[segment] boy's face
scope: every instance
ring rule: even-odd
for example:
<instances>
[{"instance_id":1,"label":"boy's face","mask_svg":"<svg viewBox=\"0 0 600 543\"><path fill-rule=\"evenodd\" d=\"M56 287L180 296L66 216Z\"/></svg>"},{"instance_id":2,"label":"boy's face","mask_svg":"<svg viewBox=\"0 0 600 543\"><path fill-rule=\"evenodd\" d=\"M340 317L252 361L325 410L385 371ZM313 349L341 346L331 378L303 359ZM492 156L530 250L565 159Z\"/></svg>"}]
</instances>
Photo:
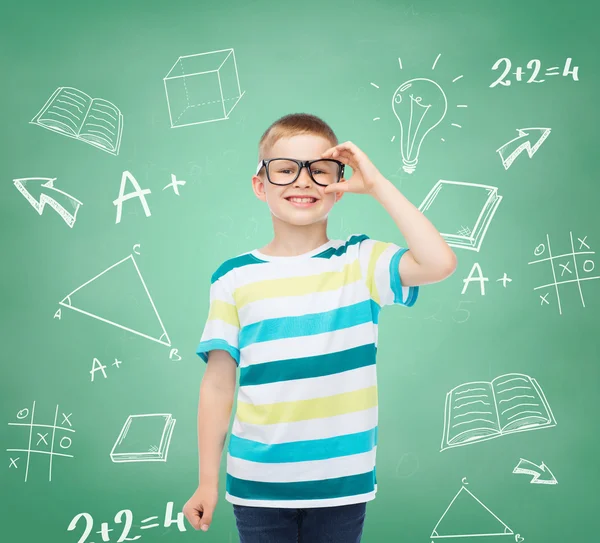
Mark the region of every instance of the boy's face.
<instances>
[{"instance_id":1,"label":"boy's face","mask_svg":"<svg viewBox=\"0 0 600 543\"><path fill-rule=\"evenodd\" d=\"M313 182L306 168L302 169L298 178L292 183L286 186L274 185L268 181L264 166L258 175L253 176L252 180L254 192L259 199L267 203L273 216L281 221L298 226L302 226L320 222L327 218L328 214L335 202L339 200L343 193L323 193L325 187ZM292 158L302 160L309 160L321 158L322 153L333 146L330 141L320 136L309 134L303 134L277 140L264 158ZM314 203L308 204L296 203L289 198L294 196L301 196L312 197L316 199Z\"/></svg>"}]
</instances>

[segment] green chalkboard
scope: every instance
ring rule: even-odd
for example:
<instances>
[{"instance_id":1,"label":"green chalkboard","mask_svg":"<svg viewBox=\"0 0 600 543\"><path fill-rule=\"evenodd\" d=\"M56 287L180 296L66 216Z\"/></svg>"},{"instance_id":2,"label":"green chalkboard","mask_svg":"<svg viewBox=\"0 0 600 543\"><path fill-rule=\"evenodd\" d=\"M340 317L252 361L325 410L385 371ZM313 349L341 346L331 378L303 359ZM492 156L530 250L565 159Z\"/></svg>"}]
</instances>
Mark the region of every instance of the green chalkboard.
<instances>
[{"instance_id":1,"label":"green chalkboard","mask_svg":"<svg viewBox=\"0 0 600 543\"><path fill-rule=\"evenodd\" d=\"M456 540L553 542L597 540L599 369L598 364L600 201L597 167L599 8L593 3L436 1L264 2L133 1L92 3L67 1L3 5L1 17L2 245L2 526L7 542L96 543L140 536L140 541L238 542L231 505L221 496L209 532L198 534L177 516L197 484L196 418L199 386L206 365L194 354L208 311L210 276L225 259L268 244L273 230L267 206L250 191L260 135L279 116L298 111L318 115L332 126L340 141L353 140L408 199L427 213L458 254L458 270L444 282L422 287L414 308L386 307L379 322L379 392L378 495L368 506L363 542ZM327 235L334 240L362 232L377 240L405 243L392 220L374 199L349 193L330 212ZM394 93L409 81L424 98L413 113L430 104L430 130L416 148L406 144L407 111L393 105ZM463 395L479 395L495 400L498 428L482 430L473 420L463 433L455 418ZM516 385L540 413L514 420L499 402ZM119 195L134 192L136 183L144 196L119 202Z\"/></svg>"}]
</instances>

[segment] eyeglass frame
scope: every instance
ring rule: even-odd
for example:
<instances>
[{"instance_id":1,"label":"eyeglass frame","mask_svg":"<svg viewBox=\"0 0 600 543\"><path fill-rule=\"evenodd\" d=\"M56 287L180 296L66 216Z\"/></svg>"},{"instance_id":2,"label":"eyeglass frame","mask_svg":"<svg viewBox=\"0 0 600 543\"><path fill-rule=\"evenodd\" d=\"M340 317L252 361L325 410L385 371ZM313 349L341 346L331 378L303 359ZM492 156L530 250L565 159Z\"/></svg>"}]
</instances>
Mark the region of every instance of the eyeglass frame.
<instances>
[{"instance_id":1,"label":"eyeglass frame","mask_svg":"<svg viewBox=\"0 0 600 543\"><path fill-rule=\"evenodd\" d=\"M304 161L296 159L284 157L275 157L277 158L263 159L259 162L255 176L258 175L262 168L265 167L266 175L269 182L274 185L279 186L287 186L295 182L299 177L303 168L306 167L309 176L313 182L320 186L326 187L330 185L325 185L315 180L310 170L309 166L313 163L321 161L328 161L337 163L340 167L338 180L335 183L339 183L344 174L345 164L342 162L335 159L327 158L322 158ZM270 162L275 160L288 160L296 163L299 167L296 177L288 183L283 184L271 182L268 166Z\"/></svg>"}]
</instances>

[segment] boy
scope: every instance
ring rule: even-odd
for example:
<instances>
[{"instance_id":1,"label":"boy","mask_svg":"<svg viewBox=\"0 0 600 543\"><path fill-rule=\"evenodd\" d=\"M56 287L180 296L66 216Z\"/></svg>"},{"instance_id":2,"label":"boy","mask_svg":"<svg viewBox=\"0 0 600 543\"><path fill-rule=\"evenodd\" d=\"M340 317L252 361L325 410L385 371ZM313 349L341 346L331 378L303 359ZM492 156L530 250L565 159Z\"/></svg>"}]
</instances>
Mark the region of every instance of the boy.
<instances>
[{"instance_id":1,"label":"boy","mask_svg":"<svg viewBox=\"0 0 600 543\"><path fill-rule=\"evenodd\" d=\"M359 543L362 533L367 504L376 494L375 456L377 440L377 393L375 363L379 309L388 304L414 305L420 285L440 281L454 272L457 258L431 223L387 180L353 142L340 143L327 123L310 114L290 114L272 123L260 140L258 169L252 180L255 195L270 206L275 237L268 245L225 261L212 276L209 315L196 353L208 364L200 388L198 420L200 471L199 486L182 511L196 529L208 530L218 498L219 465L231 415L238 365L240 377L237 405L227 457L226 501L232 502L241 543ZM344 241L327 239L327 214L346 191L372 196L388 211L407 242L408 249L355 234ZM347 165L353 170L349 180L343 177Z\"/></svg>"}]
</instances>

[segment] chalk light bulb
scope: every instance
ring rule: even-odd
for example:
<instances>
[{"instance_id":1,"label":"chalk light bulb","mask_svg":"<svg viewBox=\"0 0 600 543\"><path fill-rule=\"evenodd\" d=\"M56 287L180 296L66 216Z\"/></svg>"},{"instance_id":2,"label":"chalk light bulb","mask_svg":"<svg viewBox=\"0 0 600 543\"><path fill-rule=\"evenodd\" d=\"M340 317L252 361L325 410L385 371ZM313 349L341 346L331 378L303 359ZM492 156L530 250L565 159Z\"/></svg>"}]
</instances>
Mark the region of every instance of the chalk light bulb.
<instances>
[{"instance_id":1,"label":"chalk light bulb","mask_svg":"<svg viewBox=\"0 0 600 543\"><path fill-rule=\"evenodd\" d=\"M447 109L447 99L441 87L433 81L425 78L416 78L405 82L397 88L392 97L392 108L401 128L401 151L403 162L403 169L408 173L413 173L418 162L419 154L423 140L432 129L439 125L445 116Z\"/></svg>"}]
</instances>

